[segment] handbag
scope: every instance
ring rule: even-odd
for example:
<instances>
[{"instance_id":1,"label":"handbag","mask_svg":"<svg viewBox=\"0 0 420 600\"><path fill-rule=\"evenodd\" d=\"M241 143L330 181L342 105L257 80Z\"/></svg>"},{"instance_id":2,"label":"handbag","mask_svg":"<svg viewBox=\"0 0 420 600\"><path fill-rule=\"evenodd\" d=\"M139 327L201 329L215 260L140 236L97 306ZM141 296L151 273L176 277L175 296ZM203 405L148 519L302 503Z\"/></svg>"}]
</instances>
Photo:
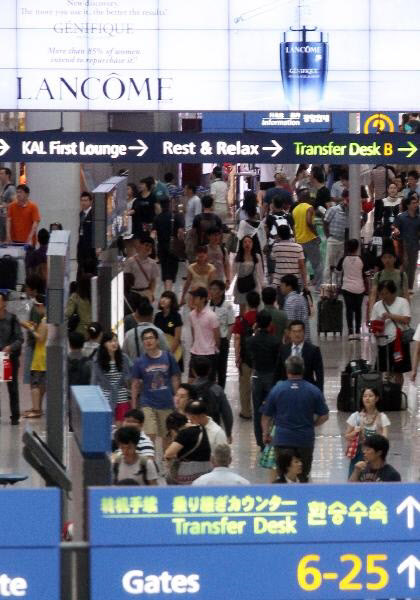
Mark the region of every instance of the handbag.
<instances>
[{"instance_id":1,"label":"handbag","mask_svg":"<svg viewBox=\"0 0 420 600\"><path fill-rule=\"evenodd\" d=\"M238 292L242 294L247 293L255 289L256 285L254 276L255 266L255 262L251 273L247 275L242 277L238 277L237 282L237 288Z\"/></svg>"},{"instance_id":2,"label":"handbag","mask_svg":"<svg viewBox=\"0 0 420 600\"><path fill-rule=\"evenodd\" d=\"M179 362L182 357L183 352L182 350L182 346L180 343L173 354L173 355L176 361ZM171 335L167 333L165 333L165 337L167 341L168 345L169 348L174 340L174 336Z\"/></svg>"},{"instance_id":3,"label":"handbag","mask_svg":"<svg viewBox=\"0 0 420 600\"><path fill-rule=\"evenodd\" d=\"M76 306L73 312L68 319L67 324L67 328L69 333L74 332L77 328L80 322L80 317L78 313L77 307Z\"/></svg>"},{"instance_id":4,"label":"handbag","mask_svg":"<svg viewBox=\"0 0 420 600\"><path fill-rule=\"evenodd\" d=\"M182 458L178 458L172 459L170 464L168 473L166 478L167 484L177 485L179 468L181 463L197 449L200 445L202 441L203 437L203 428L204 427L200 426L200 432L198 436L197 441L193 448L192 448L183 455Z\"/></svg>"},{"instance_id":5,"label":"handbag","mask_svg":"<svg viewBox=\"0 0 420 600\"><path fill-rule=\"evenodd\" d=\"M345 454L347 458L352 459L356 456L360 441L360 431L359 431L356 436L353 437L348 443ZM360 413L358 413L356 417L356 426L360 426Z\"/></svg>"},{"instance_id":6,"label":"handbag","mask_svg":"<svg viewBox=\"0 0 420 600\"><path fill-rule=\"evenodd\" d=\"M412 342L415 333L414 329L409 326L408 326L404 329L393 320L395 319L391 319L393 322L397 330L400 330L401 334L399 337L400 337L402 345L403 344L408 344ZM389 307L383 301L383 305L389 313Z\"/></svg>"},{"instance_id":7,"label":"handbag","mask_svg":"<svg viewBox=\"0 0 420 600\"><path fill-rule=\"evenodd\" d=\"M415 333L414 329L408 326L405 330L402 330L402 343L404 344L408 344L412 342L413 341L414 333Z\"/></svg>"},{"instance_id":8,"label":"handbag","mask_svg":"<svg viewBox=\"0 0 420 600\"><path fill-rule=\"evenodd\" d=\"M350 441L349 442L345 454L347 458L352 459L356 456L359 443L360 434L359 433Z\"/></svg>"}]
</instances>

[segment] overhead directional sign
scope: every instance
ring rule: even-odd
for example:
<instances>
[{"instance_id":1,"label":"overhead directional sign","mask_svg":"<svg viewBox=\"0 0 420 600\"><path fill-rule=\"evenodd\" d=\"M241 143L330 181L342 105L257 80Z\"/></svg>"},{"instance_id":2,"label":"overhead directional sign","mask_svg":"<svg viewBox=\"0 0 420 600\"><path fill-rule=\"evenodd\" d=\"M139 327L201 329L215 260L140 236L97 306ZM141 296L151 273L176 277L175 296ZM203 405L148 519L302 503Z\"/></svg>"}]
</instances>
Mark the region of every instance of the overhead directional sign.
<instances>
[{"instance_id":1,"label":"overhead directional sign","mask_svg":"<svg viewBox=\"0 0 420 600\"><path fill-rule=\"evenodd\" d=\"M216 597L276 600L296 599L331 600L362 598L419 597L412 591L420 588L420 516L415 513L419 490L417 484L348 484L333 486L251 486L223 488L96 488L90 490L91 573L91 599L98 600L107 596L117 600L138 595L160 598L172 593L182 598L194 595L201 600L210 600Z\"/></svg>"},{"instance_id":2,"label":"overhead directional sign","mask_svg":"<svg viewBox=\"0 0 420 600\"><path fill-rule=\"evenodd\" d=\"M400 134L360 135L319 133L294 133L277 135L270 133L222 134L191 133L91 132L49 132L5 133L0 134L0 154L6 161L65 162L183 162L188 163L219 162L278 163L323 163L327 162L354 163L377 163L396 162L401 163L420 162L420 136Z\"/></svg>"},{"instance_id":3,"label":"overhead directional sign","mask_svg":"<svg viewBox=\"0 0 420 600\"><path fill-rule=\"evenodd\" d=\"M60 493L58 489L49 488L40 490L2 490L0 497L0 597L24 597L28 600L58 600L60 588L59 582L60 562L59 548L60 540Z\"/></svg>"}]
</instances>

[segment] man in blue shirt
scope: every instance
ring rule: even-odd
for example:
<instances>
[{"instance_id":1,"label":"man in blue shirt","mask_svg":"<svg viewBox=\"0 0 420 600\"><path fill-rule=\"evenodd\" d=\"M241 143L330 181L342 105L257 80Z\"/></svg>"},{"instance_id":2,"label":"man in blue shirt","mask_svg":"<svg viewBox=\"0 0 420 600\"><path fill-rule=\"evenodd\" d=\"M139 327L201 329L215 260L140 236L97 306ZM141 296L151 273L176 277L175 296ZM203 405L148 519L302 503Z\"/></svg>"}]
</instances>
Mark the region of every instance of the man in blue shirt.
<instances>
[{"instance_id":1,"label":"man in blue shirt","mask_svg":"<svg viewBox=\"0 0 420 600\"><path fill-rule=\"evenodd\" d=\"M262 418L263 440L265 444L272 441L270 436L271 422L274 421L275 427L275 434L273 442L276 450L286 448L294 450L300 457L303 464L301 480L307 482L311 468L315 439L315 426L321 425L327 421L329 411L322 393L316 386L303 379L304 369L304 363L302 358L298 356L290 356L286 361L287 381L277 383L268 395L262 410Z\"/></svg>"},{"instance_id":2,"label":"man in blue shirt","mask_svg":"<svg viewBox=\"0 0 420 600\"><path fill-rule=\"evenodd\" d=\"M132 405L135 406L140 392L140 399L145 418L144 432L155 442L156 437L161 437L165 449L166 431L166 417L174 410L173 397L180 383L180 372L178 364L172 354L159 348L158 335L154 328L146 328L141 335L144 348L144 353L134 363L132 369L132 380L131 387Z\"/></svg>"}]
</instances>

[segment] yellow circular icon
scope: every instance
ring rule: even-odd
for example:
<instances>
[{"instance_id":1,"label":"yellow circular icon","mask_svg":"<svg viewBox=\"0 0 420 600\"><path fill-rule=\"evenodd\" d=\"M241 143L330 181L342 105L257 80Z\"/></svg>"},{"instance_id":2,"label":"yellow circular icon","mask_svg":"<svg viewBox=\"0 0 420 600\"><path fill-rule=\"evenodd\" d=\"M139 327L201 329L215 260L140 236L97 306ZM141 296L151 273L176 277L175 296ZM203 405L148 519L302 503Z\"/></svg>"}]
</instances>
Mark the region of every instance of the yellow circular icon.
<instances>
[{"instance_id":1,"label":"yellow circular icon","mask_svg":"<svg viewBox=\"0 0 420 600\"><path fill-rule=\"evenodd\" d=\"M390 132L394 132L395 130L394 124L392 120L388 115L381 113L376 113L367 118L364 124L363 133L367 134L370 133L369 128L371 124L375 131L379 131L381 132L387 130Z\"/></svg>"}]
</instances>

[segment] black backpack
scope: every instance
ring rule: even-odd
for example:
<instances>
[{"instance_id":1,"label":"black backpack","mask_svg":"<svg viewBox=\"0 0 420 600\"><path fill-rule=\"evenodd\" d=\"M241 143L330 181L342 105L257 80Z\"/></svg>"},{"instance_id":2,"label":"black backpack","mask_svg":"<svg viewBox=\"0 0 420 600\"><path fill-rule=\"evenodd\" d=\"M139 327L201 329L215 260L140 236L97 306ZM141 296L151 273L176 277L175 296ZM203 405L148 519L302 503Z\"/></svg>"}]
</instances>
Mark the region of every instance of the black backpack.
<instances>
[{"instance_id":1,"label":"black backpack","mask_svg":"<svg viewBox=\"0 0 420 600\"><path fill-rule=\"evenodd\" d=\"M215 214L211 213L201 213L199 221L198 238L198 245L204 245L208 244L208 230L217 226L217 218Z\"/></svg>"},{"instance_id":2,"label":"black backpack","mask_svg":"<svg viewBox=\"0 0 420 600\"><path fill-rule=\"evenodd\" d=\"M89 357L84 357L80 358L68 358L68 386L77 385L90 385L91 375L91 363Z\"/></svg>"},{"instance_id":3,"label":"black backpack","mask_svg":"<svg viewBox=\"0 0 420 600\"><path fill-rule=\"evenodd\" d=\"M211 417L217 424L220 424L220 413L216 394L212 389L215 384L209 381L199 385L193 384L194 389L197 393L198 399L204 403L206 407L207 415Z\"/></svg>"}]
</instances>

